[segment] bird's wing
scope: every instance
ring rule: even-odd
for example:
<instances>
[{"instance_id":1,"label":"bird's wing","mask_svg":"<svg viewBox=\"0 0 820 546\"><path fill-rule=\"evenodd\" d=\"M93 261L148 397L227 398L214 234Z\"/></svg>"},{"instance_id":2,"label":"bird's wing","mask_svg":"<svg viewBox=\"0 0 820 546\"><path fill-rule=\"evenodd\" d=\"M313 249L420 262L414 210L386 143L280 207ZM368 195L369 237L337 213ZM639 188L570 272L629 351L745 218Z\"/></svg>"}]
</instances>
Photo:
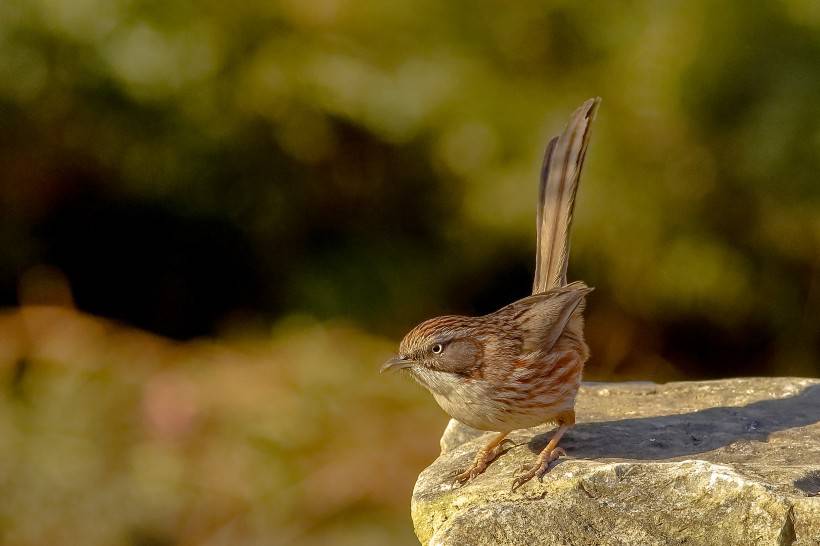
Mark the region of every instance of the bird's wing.
<instances>
[{"instance_id":1,"label":"bird's wing","mask_svg":"<svg viewBox=\"0 0 820 546\"><path fill-rule=\"evenodd\" d=\"M516 331L521 333L521 352L529 352L537 350L549 351L554 345L566 328L573 314L583 302L586 295L594 290L581 281L576 281L565 286L557 288L516 301L497 312L502 323L512 326Z\"/></svg>"}]
</instances>

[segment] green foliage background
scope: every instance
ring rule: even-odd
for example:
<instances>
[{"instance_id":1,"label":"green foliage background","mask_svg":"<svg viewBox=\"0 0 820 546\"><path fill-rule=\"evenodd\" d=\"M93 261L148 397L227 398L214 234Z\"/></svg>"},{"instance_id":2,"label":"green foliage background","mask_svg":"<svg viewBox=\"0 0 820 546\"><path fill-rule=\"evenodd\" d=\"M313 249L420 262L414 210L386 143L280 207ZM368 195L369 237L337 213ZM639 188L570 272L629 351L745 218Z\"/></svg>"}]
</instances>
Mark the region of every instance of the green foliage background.
<instances>
[{"instance_id":1,"label":"green foliage background","mask_svg":"<svg viewBox=\"0 0 820 546\"><path fill-rule=\"evenodd\" d=\"M435 437L443 420L422 393L390 379L372 384L372 399L339 393L359 393L394 340L420 319L449 312L482 313L529 293L536 180L543 146L586 97L603 96L578 200L570 275L597 287L589 307L590 378L663 380L761 374L817 375L820 370L820 4L813 0L651 2L465 2L332 0L263 2L99 0L5 0L0 12L0 304L17 305L28 273L45 265L71 288L78 308L181 339L210 335L258 347L304 345L294 356L269 356L268 366L311 379L264 383L281 394L253 399L259 422L296 420L315 425L316 442L288 451L297 432L265 430L266 457L249 457L242 483L270 480L258 489L235 492L254 517L214 507L217 532L170 522L191 503L175 488L135 503L133 518L107 520L106 535L83 534L85 544L245 543L282 544L315 540L412 542L405 505L416 466L400 475L392 497L377 487L313 511L303 509L319 481L297 461L333 457L318 438L355 438L354 462L391 440L385 432L369 443L364 430L388 430L394 396L423 415L414 431L423 447L408 460L419 466L435 454ZM32 484L73 493L48 509L61 511L89 487L122 502L124 494L102 464L64 490L41 474L16 479L17 501L0 505L0 537L29 545L94 527L93 510L41 527L34 507L20 511ZM143 392L121 373L129 356L90 345L57 367L43 364L42 384L75 385L68 370L99 358L102 391ZM29 425L51 393L9 398L8 426L20 428L4 446L11 454L33 441L36 453L50 449L42 428ZM35 379L19 380L44 360L23 342L5 342L10 393L22 385L41 393ZM109 449L110 431L139 425L104 422L76 433L88 450ZM292 398L348 400L339 407L327 401L271 413L286 391ZM67 400L64 411L94 414L98 391ZM196 485L206 476L239 467L228 461L179 480ZM304 337L339 328L342 334L313 351ZM340 365L349 372L324 392L310 390ZM258 444L249 436L218 436L220 449ZM178 373L197 386L198 366L185 357ZM182 466L198 457L171 444L169 459ZM163 485L161 473L149 481L115 468L111 475ZM164 364L148 358L138 374L160 373ZM251 425L220 405L207 415L233 415L239 428ZM116 445L131 457L138 442L129 436ZM344 421L346 404L357 404L358 422ZM50 416L42 426L60 432L62 420ZM120 411L139 413L141 394ZM355 472L322 477L344 484ZM33 300L47 299L35 276ZM402 441L393 458L414 449ZM187 440L214 438L200 429ZM36 457L18 464L36 469Z\"/></svg>"}]
</instances>

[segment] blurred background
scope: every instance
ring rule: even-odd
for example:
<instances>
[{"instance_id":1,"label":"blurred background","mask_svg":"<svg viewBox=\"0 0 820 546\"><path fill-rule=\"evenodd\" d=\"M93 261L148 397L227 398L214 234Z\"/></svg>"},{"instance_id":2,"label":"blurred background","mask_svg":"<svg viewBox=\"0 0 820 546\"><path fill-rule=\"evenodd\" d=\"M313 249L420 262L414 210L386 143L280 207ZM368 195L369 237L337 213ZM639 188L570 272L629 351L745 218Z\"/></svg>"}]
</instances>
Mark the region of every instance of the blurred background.
<instances>
[{"instance_id":1,"label":"blurred background","mask_svg":"<svg viewBox=\"0 0 820 546\"><path fill-rule=\"evenodd\" d=\"M820 376L820 4L816 0L652 2L513 2L317 0L305 1L4 0L0 5L0 299L0 543L22 545L414 544L408 504L415 476L435 458L446 417L421 388L399 377L379 377L376 370L411 326L438 313L486 313L529 293L533 265L536 185L543 147L585 98L603 96L577 204L570 275L597 288L588 305L589 379L661 381L755 375Z\"/></svg>"}]
</instances>

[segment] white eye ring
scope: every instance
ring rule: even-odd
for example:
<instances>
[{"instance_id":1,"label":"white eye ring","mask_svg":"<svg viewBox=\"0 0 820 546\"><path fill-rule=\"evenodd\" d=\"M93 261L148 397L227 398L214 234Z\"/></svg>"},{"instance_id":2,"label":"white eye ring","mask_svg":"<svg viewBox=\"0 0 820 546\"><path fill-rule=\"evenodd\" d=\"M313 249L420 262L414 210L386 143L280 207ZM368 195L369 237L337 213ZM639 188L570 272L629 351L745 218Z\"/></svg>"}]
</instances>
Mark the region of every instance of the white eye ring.
<instances>
[{"instance_id":1,"label":"white eye ring","mask_svg":"<svg viewBox=\"0 0 820 546\"><path fill-rule=\"evenodd\" d=\"M433 345L431 349L432 353L435 354L439 354L443 351L443 347L442 344L438 343L434 345Z\"/></svg>"}]
</instances>

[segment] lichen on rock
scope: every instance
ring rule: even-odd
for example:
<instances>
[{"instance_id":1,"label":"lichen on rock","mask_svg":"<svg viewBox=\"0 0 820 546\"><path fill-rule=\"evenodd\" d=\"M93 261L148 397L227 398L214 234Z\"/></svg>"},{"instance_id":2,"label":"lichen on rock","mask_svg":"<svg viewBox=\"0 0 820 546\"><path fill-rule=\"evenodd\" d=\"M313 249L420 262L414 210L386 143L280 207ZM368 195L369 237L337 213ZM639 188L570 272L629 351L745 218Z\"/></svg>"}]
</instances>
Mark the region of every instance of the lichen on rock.
<instances>
[{"instance_id":1,"label":"lichen on rock","mask_svg":"<svg viewBox=\"0 0 820 546\"><path fill-rule=\"evenodd\" d=\"M463 486L452 485L450 476L467 466L487 435L451 420L441 440L442 452L438 459L420 475L413 492L412 515L417 536L424 545L644 544L820 544L820 380L787 378L750 378L700 382L584 384L577 403L578 424L561 441L569 456L560 460L541 482L533 480L514 492L509 488L520 466L530 462L550 438L548 427L516 432L511 436L517 445L496 460L485 473Z\"/></svg>"}]
</instances>

